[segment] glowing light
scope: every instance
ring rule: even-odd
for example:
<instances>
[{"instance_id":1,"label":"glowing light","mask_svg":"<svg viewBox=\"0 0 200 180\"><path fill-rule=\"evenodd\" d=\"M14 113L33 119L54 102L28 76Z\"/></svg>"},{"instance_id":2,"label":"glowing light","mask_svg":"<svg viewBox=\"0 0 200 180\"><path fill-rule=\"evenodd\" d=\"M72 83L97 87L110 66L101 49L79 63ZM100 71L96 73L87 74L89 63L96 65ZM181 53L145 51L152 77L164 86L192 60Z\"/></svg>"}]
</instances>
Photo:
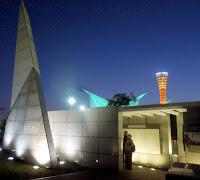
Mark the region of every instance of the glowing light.
<instances>
[{"instance_id":1,"label":"glowing light","mask_svg":"<svg viewBox=\"0 0 200 180\"><path fill-rule=\"evenodd\" d=\"M76 163L80 162L78 160L74 160L75 164Z\"/></svg>"},{"instance_id":2,"label":"glowing light","mask_svg":"<svg viewBox=\"0 0 200 180\"><path fill-rule=\"evenodd\" d=\"M50 158L48 150L43 150L41 151L36 151L32 152L35 153L33 155L39 164L43 165L49 162L50 160Z\"/></svg>"},{"instance_id":3,"label":"glowing light","mask_svg":"<svg viewBox=\"0 0 200 180\"><path fill-rule=\"evenodd\" d=\"M59 164L61 165L65 164L65 161L60 161Z\"/></svg>"},{"instance_id":4,"label":"glowing light","mask_svg":"<svg viewBox=\"0 0 200 180\"><path fill-rule=\"evenodd\" d=\"M69 97L68 100L68 104L69 102L70 106L72 106L76 103L76 99L73 97Z\"/></svg>"},{"instance_id":5,"label":"glowing light","mask_svg":"<svg viewBox=\"0 0 200 180\"><path fill-rule=\"evenodd\" d=\"M179 155L177 154L173 154L173 156L177 157Z\"/></svg>"},{"instance_id":6,"label":"glowing light","mask_svg":"<svg viewBox=\"0 0 200 180\"><path fill-rule=\"evenodd\" d=\"M159 89L160 97L160 104L166 104L167 102L166 92L167 90L167 85L168 73L166 72L159 72L155 74L157 75L156 76Z\"/></svg>"},{"instance_id":7,"label":"glowing light","mask_svg":"<svg viewBox=\"0 0 200 180\"><path fill-rule=\"evenodd\" d=\"M0 148L0 151L2 151L2 148Z\"/></svg>"},{"instance_id":8,"label":"glowing light","mask_svg":"<svg viewBox=\"0 0 200 180\"><path fill-rule=\"evenodd\" d=\"M72 141L72 139L69 139L66 144L66 147L67 151L72 151L76 149L75 142ZM74 152L73 153L74 155Z\"/></svg>"},{"instance_id":9,"label":"glowing light","mask_svg":"<svg viewBox=\"0 0 200 180\"><path fill-rule=\"evenodd\" d=\"M9 147L9 145L10 145L13 138L12 135L6 134L5 132L4 139L4 145L5 147Z\"/></svg>"},{"instance_id":10,"label":"glowing light","mask_svg":"<svg viewBox=\"0 0 200 180\"><path fill-rule=\"evenodd\" d=\"M10 151L15 152L14 148L13 150Z\"/></svg>"},{"instance_id":11,"label":"glowing light","mask_svg":"<svg viewBox=\"0 0 200 180\"><path fill-rule=\"evenodd\" d=\"M96 164L97 163L100 161L96 160Z\"/></svg>"},{"instance_id":12,"label":"glowing light","mask_svg":"<svg viewBox=\"0 0 200 180\"><path fill-rule=\"evenodd\" d=\"M157 169L151 168L149 168L153 171L155 171Z\"/></svg>"},{"instance_id":13,"label":"glowing light","mask_svg":"<svg viewBox=\"0 0 200 180\"><path fill-rule=\"evenodd\" d=\"M16 153L17 157L20 157L24 155L25 154L25 150L20 149L16 149Z\"/></svg>"},{"instance_id":14,"label":"glowing light","mask_svg":"<svg viewBox=\"0 0 200 180\"><path fill-rule=\"evenodd\" d=\"M142 168L144 167L140 165L140 166L137 167Z\"/></svg>"},{"instance_id":15,"label":"glowing light","mask_svg":"<svg viewBox=\"0 0 200 180\"><path fill-rule=\"evenodd\" d=\"M35 166L37 165L33 166L33 169L39 169L39 166Z\"/></svg>"},{"instance_id":16,"label":"glowing light","mask_svg":"<svg viewBox=\"0 0 200 180\"><path fill-rule=\"evenodd\" d=\"M75 151L71 150L67 150L66 153L68 156L74 156L75 155Z\"/></svg>"},{"instance_id":17,"label":"glowing light","mask_svg":"<svg viewBox=\"0 0 200 180\"><path fill-rule=\"evenodd\" d=\"M14 161L14 157L8 157L8 160L12 161L13 159Z\"/></svg>"},{"instance_id":18,"label":"glowing light","mask_svg":"<svg viewBox=\"0 0 200 180\"><path fill-rule=\"evenodd\" d=\"M80 108L81 111L84 111L85 110L85 106L83 105L81 105Z\"/></svg>"}]
</instances>

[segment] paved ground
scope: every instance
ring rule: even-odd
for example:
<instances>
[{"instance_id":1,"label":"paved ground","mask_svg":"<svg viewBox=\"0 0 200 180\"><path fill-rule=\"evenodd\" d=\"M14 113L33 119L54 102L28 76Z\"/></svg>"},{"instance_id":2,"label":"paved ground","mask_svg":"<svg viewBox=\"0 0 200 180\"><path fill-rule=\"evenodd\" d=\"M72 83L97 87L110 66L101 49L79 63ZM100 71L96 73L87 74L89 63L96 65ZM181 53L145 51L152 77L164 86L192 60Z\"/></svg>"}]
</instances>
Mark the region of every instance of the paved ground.
<instances>
[{"instance_id":1,"label":"paved ground","mask_svg":"<svg viewBox=\"0 0 200 180\"><path fill-rule=\"evenodd\" d=\"M122 178L128 180L144 180L142 179L147 180L165 180L165 175L167 172L168 171L161 170L155 169L157 170L151 170L151 168L145 167L141 168L137 167L139 166L133 165L133 169L132 171L124 170L119 176L121 180Z\"/></svg>"},{"instance_id":2,"label":"paved ground","mask_svg":"<svg viewBox=\"0 0 200 180\"><path fill-rule=\"evenodd\" d=\"M144 180L165 180L165 177L166 171L161 170L157 170L157 169L153 171L149 168L147 167L139 168L138 166L134 165L133 164L133 169L132 171L124 170L124 171L120 173L112 172L98 171L96 172L90 171L82 173L77 173L69 175L64 175L48 178L42 178L40 179L51 180L64 180L62 179L69 180Z\"/></svg>"}]
</instances>

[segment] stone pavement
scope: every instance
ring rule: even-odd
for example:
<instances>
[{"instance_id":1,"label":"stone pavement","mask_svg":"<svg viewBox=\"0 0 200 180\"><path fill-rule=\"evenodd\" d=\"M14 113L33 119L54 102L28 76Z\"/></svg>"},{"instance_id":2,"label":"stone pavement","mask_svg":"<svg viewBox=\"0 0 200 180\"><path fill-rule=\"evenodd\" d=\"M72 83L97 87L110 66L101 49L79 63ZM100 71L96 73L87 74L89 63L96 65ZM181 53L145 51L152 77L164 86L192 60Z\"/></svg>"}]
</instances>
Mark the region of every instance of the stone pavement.
<instances>
[{"instance_id":1,"label":"stone pavement","mask_svg":"<svg viewBox=\"0 0 200 180\"><path fill-rule=\"evenodd\" d=\"M167 172L168 171L161 170L155 169L157 170L151 170L151 169L147 167L139 168L138 166L134 165L133 166L133 170L131 171L125 170L119 173L115 172L105 171L89 171L85 172L75 173L64 175L57 176L45 178L36 179L39 180L82 180L144 180L165 180L165 175Z\"/></svg>"}]
</instances>

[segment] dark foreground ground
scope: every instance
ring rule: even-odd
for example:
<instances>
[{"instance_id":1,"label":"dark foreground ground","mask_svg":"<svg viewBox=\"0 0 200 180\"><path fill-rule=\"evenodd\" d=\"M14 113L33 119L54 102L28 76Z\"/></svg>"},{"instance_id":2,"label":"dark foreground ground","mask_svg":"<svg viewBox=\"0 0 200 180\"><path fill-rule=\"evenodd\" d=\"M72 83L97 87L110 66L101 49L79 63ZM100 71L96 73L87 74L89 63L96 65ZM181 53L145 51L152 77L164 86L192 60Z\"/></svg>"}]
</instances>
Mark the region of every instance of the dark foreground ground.
<instances>
[{"instance_id":1,"label":"dark foreground ground","mask_svg":"<svg viewBox=\"0 0 200 180\"><path fill-rule=\"evenodd\" d=\"M49 178L41 178L40 180L82 180L165 180L165 177L166 171L161 170L157 170L157 169L153 171L149 168L147 167L139 168L138 166L134 165L133 164L133 169L134 170L130 171L125 170L119 173L107 171L90 171L72 174L66 175L56 176Z\"/></svg>"},{"instance_id":2,"label":"dark foreground ground","mask_svg":"<svg viewBox=\"0 0 200 180\"><path fill-rule=\"evenodd\" d=\"M27 179L31 179L49 176L71 173L81 171L86 169L84 169L80 168L77 164L73 163L65 163L65 164L61 166L61 165L56 169L41 168L41 167L38 169L33 169L33 165L28 164L23 162L19 159L15 159L11 161L8 160L8 157L12 156L3 151L4 150L0 151L0 180L6 180L11 179L16 180L20 179L21 180Z\"/></svg>"}]
</instances>

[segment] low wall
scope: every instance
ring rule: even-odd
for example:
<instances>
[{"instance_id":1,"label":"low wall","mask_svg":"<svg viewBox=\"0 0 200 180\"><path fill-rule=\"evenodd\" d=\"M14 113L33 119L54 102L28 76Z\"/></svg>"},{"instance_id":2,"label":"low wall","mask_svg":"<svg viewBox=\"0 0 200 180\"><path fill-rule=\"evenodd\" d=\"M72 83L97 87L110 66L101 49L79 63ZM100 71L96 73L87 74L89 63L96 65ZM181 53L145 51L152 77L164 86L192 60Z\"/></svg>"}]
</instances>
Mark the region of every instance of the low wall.
<instances>
[{"instance_id":1,"label":"low wall","mask_svg":"<svg viewBox=\"0 0 200 180\"><path fill-rule=\"evenodd\" d=\"M74 110L50 111L48 112L52 134L57 156L59 160L65 161L74 161L82 166L94 168L109 168L118 169L122 158L122 153L119 147L121 142L121 136L119 133L120 126L118 120L118 108L95 108L93 109L87 109L83 111L78 110Z\"/></svg>"}]
</instances>

